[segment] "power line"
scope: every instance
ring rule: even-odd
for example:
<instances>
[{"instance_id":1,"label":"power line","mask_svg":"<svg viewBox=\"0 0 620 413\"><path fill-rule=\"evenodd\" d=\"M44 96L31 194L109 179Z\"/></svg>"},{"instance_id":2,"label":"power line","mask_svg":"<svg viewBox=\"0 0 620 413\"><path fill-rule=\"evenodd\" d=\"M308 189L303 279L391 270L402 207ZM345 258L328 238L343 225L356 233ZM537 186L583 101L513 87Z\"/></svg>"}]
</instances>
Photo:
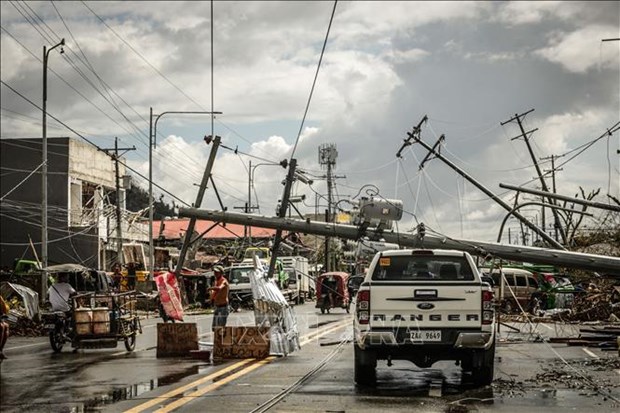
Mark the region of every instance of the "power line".
<instances>
[{"instance_id":1,"label":"power line","mask_svg":"<svg viewBox=\"0 0 620 413\"><path fill-rule=\"evenodd\" d=\"M93 146L99 151L104 151L94 143L82 135L54 116L48 113L48 115L55 120L60 123L72 132ZM0 82L16 94L39 110L43 110L39 106L17 91L9 85L4 81L0 79ZM158 188L179 201L185 205L189 206L190 204L184 201L168 191L162 187L154 183ZM120 161L125 167L135 173L142 178L148 181L148 178L147 178L136 170L132 168L124 162Z\"/></svg>"},{"instance_id":2,"label":"power line","mask_svg":"<svg viewBox=\"0 0 620 413\"><path fill-rule=\"evenodd\" d=\"M321 65L324 53L329 36L330 31L334 16L337 4L337 0L335 0L327 31L321 52L320 58L318 63L310 93L307 102L306 106L302 120L299 131L292 150L290 159L292 160L296 150L303 128L305 121L309 108L316 83Z\"/></svg>"},{"instance_id":3,"label":"power line","mask_svg":"<svg viewBox=\"0 0 620 413\"><path fill-rule=\"evenodd\" d=\"M118 105L103 94L81 70L77 66L66 54L65 56L68 62L85 81L92 86L94 90L98 93L139 133L142 133L139 127L123 114ZM88 102L127 133L135 138L140 138L141 143L146 146L146 137L137 135L124 127L117 121L99 107L93 102L81 93L54 70L50 69L53 73L80 96ZM191 170L187 167L185 162L179 160L175 152L167 151L169 157L178 159L179 168L196 178L198 176L197 172ZM14 37L6 28L2 27L3 30L24 49L32 55L36 60L41 60L25 46ZM35 25L22 13L22 15L39 33L46 41L53 41L53 39L49 39L39 31ZM131 109L139 116L142 116L136 111L110 87L106 84L107 87L111 90ZM158 159L165 159L166 154L158 154ZM101 79L95 71L91 69L96 76ZM69 47L67 47L70 52L76 53ZM87 68L90 66L82 61ZM179 147L173 143L172 146ZM78 60L82 60L78 55ZM145 122L147 121L142 117Z\"/></svg>"},{"instance_id":4,"label":"power line","mask_svg":"<svg viewBox=\"0 0 620 413\"><path fill-rule=\"evenodd\" d=\"M120 40L128 47L138 56L161 77L183 95L191 101L197 106L204 111L206 111L201 105L188 95L181 89L169 79L160 71L153 65L139 52L127 41L121 36L110 26L95 12L83 1L80 2L98 19Z\"/></svg>"},{"instance_id":5,"label":"power line","mask_svg":"<svg viewBox=\"0 0 620 413\"><path fill-rule=\"evenodd\" d=\"M77 56L79 61L93 73L102 84L108 96L106 96L93 83L84 72L80 70L70 57L66 56L69 63L88 84L94 89L141 135L137 136L132 132L125 128L107 114L104 111L66 82L61 76L54 72L54 74L60 78L69 86L73 88L76 93L93 105L97 109L129 134L135 137L139 137L142 144L147 145L145 142L146 139L139 127L123 114L121 110L111 96L110 91L146 122L146 119L136 111L98 75L86 57L59 11L54 4L54 8L68 31L76 43L80 52L84 56L84 60L70 48L68 49ZM173 142L169 145L180 150L176 153L165 148L165 153L157 153L158 159L163 160L176 159L180 168L197 180L199 175L197 171L193 171L186 166L186 162L178 158L178 153L183 153L175 142ZM52 36L47 33L43 34L34 23L22 12L18 9L20 13L39 33L45 39L47 40ZM122 40L145 61L147 60L141 55L112 29L106 24L109 29ZM36 58L40 60L11 34L4 28L3 28L18 44ZM230 130L242 139L249 143L249 141L222 122L218 120L223 126ZM53 30L39 17L39 20L48 27L51 32L55 34ZM32 21L37 20L32 16ZM184 154L191 158L188 153ZM149 66L153 67L149 62ZM193 158L192 161L197 162ZM170 175L164 171L165 174Z\"/></svg>"}]
</instances>

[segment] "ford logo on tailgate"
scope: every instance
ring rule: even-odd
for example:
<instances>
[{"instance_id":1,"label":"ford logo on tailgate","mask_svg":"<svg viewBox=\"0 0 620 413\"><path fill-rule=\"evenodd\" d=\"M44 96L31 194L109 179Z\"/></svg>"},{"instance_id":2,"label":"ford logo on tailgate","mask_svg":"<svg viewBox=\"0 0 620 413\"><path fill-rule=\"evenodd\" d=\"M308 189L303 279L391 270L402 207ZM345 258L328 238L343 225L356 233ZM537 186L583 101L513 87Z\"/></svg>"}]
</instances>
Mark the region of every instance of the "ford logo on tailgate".
<instances>
[{"instance_id":1,"label":"ford logo on tailgate","mask_svg":"<svg viewBox=\"0 0 620 413\"><path fill-rule=\"evenodd\" d=\"M429 310L434 308L435 306L434 304L426 302L422 303L420 303L416 306L420 309L423 310Z\"/></svg>"}]
</instances>

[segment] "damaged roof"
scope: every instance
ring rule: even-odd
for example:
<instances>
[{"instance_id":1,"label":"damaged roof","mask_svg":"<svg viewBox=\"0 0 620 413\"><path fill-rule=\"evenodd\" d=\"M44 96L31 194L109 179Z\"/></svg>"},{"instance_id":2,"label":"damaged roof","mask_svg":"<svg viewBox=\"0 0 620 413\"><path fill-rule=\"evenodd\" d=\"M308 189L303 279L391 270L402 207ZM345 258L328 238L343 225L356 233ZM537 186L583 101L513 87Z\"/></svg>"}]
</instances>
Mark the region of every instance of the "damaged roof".
<instances>
[{"instance_id":1,"label":"damaged roof","mask_svg":"<svg viewBox=\"0 0 620 413\"><path fill-rule=\"evenodd\" d=\"M154 238L158 238L162 237L167 240L178 240L184 237L189 223L189 219L168 219L161 221L153 221L153 234ZM230 224L220 224L216 225L209 231L203 235L203 239L235 239L239 237L244 237L244 225ZM256 227L247 227L251 229L251 234L253 238L269 238L275 236L276 230ZM215 221L203 220L197 220L195 226L195 232L202 233L214 225ZM284 234L288 233L285 230Z\"/></svg>"}]
</instances>

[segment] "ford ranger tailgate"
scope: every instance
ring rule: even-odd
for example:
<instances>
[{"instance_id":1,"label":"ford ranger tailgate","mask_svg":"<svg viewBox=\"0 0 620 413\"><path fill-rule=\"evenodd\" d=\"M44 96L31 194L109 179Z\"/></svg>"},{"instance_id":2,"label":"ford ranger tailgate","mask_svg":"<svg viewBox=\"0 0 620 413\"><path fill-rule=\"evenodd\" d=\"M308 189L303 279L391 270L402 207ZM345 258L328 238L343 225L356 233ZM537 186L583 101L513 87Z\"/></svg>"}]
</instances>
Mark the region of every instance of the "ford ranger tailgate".
<instances>
[{"instance_id":1,"label":"ford ranger tailgate","mask_svg":"<svg viewBox=\"0 0 620 413\"><path fill-rule=\"evenodd\" d=\"M387 327L434 328L438 327L447 328L476 328L481 326L481 291L479 283L468 282L443 285L439 289L437 284L421 283L406 283L378 282L373 284L370 296L370 328Z\"/></svg>"}]
</instances>

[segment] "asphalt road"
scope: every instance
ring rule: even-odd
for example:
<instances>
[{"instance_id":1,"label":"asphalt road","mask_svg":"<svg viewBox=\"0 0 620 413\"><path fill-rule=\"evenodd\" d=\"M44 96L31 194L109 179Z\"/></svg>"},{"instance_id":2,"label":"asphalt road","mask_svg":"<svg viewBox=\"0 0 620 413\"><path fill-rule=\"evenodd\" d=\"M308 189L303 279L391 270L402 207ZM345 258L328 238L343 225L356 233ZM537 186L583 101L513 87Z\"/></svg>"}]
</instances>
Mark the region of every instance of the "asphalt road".
<instances>
[{"instance_id":1,"label":"asphalt road","mask_svg":"<svg viewBox=\"0 0 620 413\"><path fill-rule=\"evenodd\" d=\"M428 369L420 369L408 362L394 362L392 368L380 361L377 388L358 388L353 382L353 350L350 342L351 318L344 310L332 310L331 314L320 315L310 303L296 307L303 349L286 357L257 360L233 360L217 365L189 358L155 358L157 319L143 320L143 334L138 337L136 351L128 353L121 342L117 349L81 350L74 354L69 347L59 354L53 354L46 338L10 338L5 351L9 358L0 364L0 412L87 412L94 411L115 412L126 411L135 412L172 411L187 412L224 411L228 412L278 411L312 412L381 411L460 412L477 411L530 412L563 412L587 409L599 412L618 411L620 407L620 360L617 353L543 342L540 337L571 336L578 332L577 326L549 325L518 326L521 334L504 327L497 347L494 384L483 388L472 388L460 384L460 368L453 363L441 362ZM201 341L210 341L210 315L188 316L186 321L197 323ZM231 314L228 325L252 325L252 313Z\"/></svg>"}]
</instances>

